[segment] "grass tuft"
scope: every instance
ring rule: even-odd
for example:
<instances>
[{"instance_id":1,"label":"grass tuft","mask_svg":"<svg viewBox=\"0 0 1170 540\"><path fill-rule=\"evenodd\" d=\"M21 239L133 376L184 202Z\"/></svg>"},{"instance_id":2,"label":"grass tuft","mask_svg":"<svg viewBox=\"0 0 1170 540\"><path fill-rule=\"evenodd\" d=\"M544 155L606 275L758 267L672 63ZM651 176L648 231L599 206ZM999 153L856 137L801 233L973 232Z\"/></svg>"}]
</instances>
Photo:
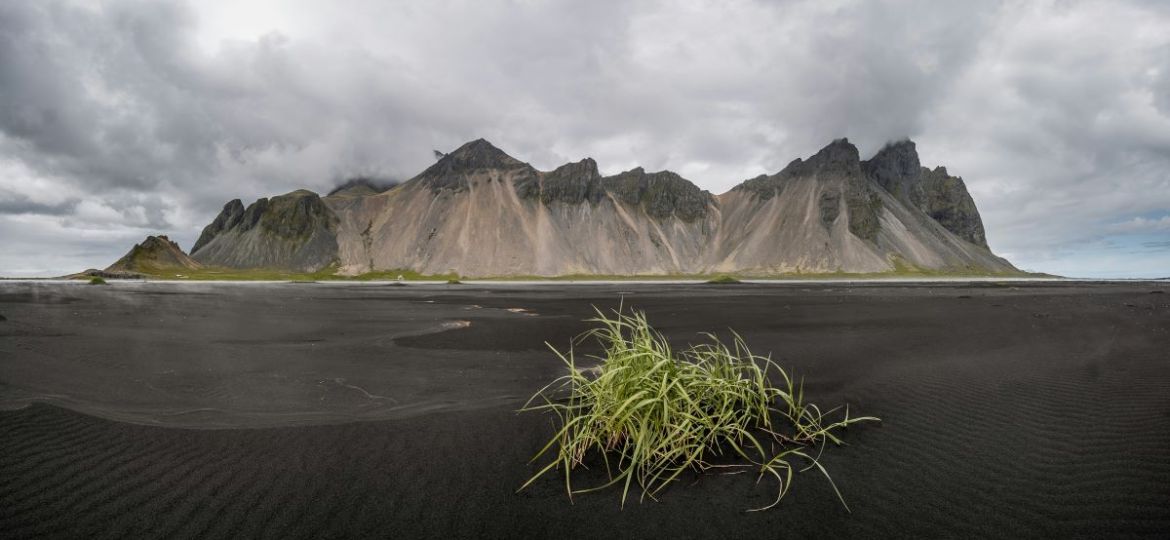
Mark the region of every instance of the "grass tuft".
<instances>
[{"instance_id":1,"label":"grass tuft","mask_svg":"<svg viewBox=\"0 0 1170 540\"><path fill-rule=\"evenodd\" d=\"M107 281L101 277L92 277L87 284L92 285L108 285Z\"/></svg>"},{"instance_id":2,"label":"grass tuft","mask_svg":"<svg viewBox=\"0 0 1170 540\"><path fill-rule=\"evenodd\" d=\"M449 279L445 282L449 285L459 285L463 284L459 279L453 278Z\"/></svg>"},{"instance_id":3,"label":"grass tuft","mask_svg":"<svg viewBox=\"0 0 1170 540\"><path fill-rule=\"evenodd\" d=\"M768 357L754 355L737 333L730 347L709 333L708 341L675 353L666 339L650 326L644 313L616 311L610 317L598 310L594 329L575 339L574 344L593 336L604 349L598 368L578 368L572 347L563 353L551 347L568 368L568 373L538 391L521 410L551 412L559 421L559 429L532 459L532 463L551 457L519 490L553 470L562 471L568 497L621 485L623 507L635 485L641 500L654 499L679 476L688 471L705 472L716 468L749 470L778 481L777 499L759 511L775 506L789 490L795 473L816 469L830 482L842 503L849 509L818 457L827 443L843 444L837 432L854 423L879 420L872 417L850 417L848 408L826 411L804 401L803 384L798 383ZM573 485L573 472L590 460L600 460L609 481L580 489ZM721 464L731 457L733 464Z\"/></svg>"}]
</instances>

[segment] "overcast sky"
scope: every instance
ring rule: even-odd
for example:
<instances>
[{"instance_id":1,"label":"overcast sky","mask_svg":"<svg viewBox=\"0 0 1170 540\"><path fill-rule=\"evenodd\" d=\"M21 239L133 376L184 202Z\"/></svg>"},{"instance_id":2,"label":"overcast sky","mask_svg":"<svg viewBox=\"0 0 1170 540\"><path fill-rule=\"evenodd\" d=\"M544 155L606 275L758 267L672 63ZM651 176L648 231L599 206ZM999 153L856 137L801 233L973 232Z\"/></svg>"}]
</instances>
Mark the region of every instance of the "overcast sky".
<instances>
[{"instance_id":1,"label":"overcast sky","mask_svg":"<svg viewBox=\"0 0 1170 540\"><path fill-rule=\"evenodd\" d=\"M228 199L253 200L303 187L321 191L354 174L407 179L433 162L432 149L449 150L468 140L485 137L512 155L544 170L591 155L606 174L634 167L674 170L714 193L813 153L834 138L849 137L867 158L887 141L908 137L916 141L924 166L944 165L965 179L984 218L990 247L1022 268L1075 276L1170 276L1170 3L1150 1L895 2L843 1L746 2L234 1L209 2L8 0L0 3L0 275L56 275L111 263L148 234L167 233L187 248Z\"/></svg>"}]
</instances>

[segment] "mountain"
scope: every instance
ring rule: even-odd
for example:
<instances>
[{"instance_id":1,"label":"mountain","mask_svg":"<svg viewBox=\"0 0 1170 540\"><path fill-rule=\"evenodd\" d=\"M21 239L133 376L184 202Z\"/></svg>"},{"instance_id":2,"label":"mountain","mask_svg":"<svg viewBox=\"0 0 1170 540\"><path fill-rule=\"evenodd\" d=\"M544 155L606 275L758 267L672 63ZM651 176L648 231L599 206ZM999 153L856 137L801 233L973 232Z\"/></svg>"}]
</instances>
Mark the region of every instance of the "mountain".
<instances>
[{"instance_id":1,"label":"mountain","mask_svg":"<svg viewBox=\"0 0 1170 540\"><path fill-rule=\"evenodd\" d=\"M239 199L233 200L226 204L218 216L204 230L192 248L191 257L203 265L235 268L275 268L302 271L314 271L335 262L337 255L337 243L336 230L338 219L317 194L306 190L298 190L281 196L260 199L245 208Z\"/></svg>"},{"instance_id":2,"label":"mountain","mask_svg":"<svg viewBox=\"0 0 1170 540\"><path fill-rule=\"evenodd\" d=\"M149 236L141 243L136 245L125 255L113 264L106 268L104 272L112 274L125 273L134 273L154 274L165 272L193 270L200 269L202 265L184 253L180 247L166 236Z\"/></svg>"},{"instance_id":3,"label":"mountain","mask_svg":"<svg viewBox=\"0 0 1170 540\"><path fill-rule=\"evenodd\" d=\"M551 171L540 171L479 138L445 155L414 178L383 191L356 181L322 198L305 189L245 206L237 199L228 203L195 243L191 256L203 265L241 268L275 268L314 271L335 263L343 275L404 268L427 274L455 272L466 276L692 274L723 272L756 275L796 272L887 272L904 269L961 273L1018 272L1011 264L989 251L980 215L961 178L950 176L944 168L922 168L913 141L890 143L870 159L862 161L855 146L841 138L807 159L796 159L778 173L748 179L723 195L713 195L671 171L648 172L639 168L604 177L592 158L566 164Z\"/></svg>"},{"instance_id":4,"label":"mountain","mask_svg":"<svg viewBox=\"0 0 1170 540\"><path fill-rule=\"evenodd\" d=\"M376 269L410 268L426 274L454 272L470 276L669 273L685 271L703 255L706 233L714 224L714 197L671 172L648 173L639 168L610 177L602 177L591 159L543 173L501 151L482 139L460 147L399 187L346 207L327 197L326 201L340 216L338 256L343 272L358 273Z\"/></svg>"}]
</instances>

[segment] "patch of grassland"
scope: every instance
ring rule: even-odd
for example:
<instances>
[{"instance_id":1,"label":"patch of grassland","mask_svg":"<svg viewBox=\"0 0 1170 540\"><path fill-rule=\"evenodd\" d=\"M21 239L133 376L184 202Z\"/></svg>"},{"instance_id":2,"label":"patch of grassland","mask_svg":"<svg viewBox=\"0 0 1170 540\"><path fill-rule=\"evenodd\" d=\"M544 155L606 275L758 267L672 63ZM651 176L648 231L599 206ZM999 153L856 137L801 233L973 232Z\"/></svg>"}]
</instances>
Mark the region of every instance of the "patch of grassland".
<instances>
[{"instance_id":1,"label":"patch of grassland","mask_svg":"<svg viewBox=\"0 0 1170 540\"><path fill-rule=\"evenodd\" d=\"M404 281L458 281L466 277L454 272L439 274L423 274L413 270L402 269L382 270L355 275L341 275L336 264L314 272L300 272L276 269L237 269L209 267L191 270L144 268L142 272L155 279L176 279L202 281L395 281L401 276ZM877 279L995 277L1054 277L1041 274L1031 274L1024 272L990 272L972 268L956 268L944 270L927 270L916 268L897 258L891 260L895 268L891 271L870 273L826 272L800 272L757 274L740 274L737 278L762 280L818 280L833 279L848 280ZM570 274L556 276L519 275L476 278L497 281L674 281L686 280L728 283L736 278L725 274L646 274L624 275L598 274Z\"/></svg>"},{"instance_id":2,"label":"patch of grassland","mask_svg":"<svg viewBox=\"0 0 1170 540\"><path fill-rule=\"evenodd\" d=\"M333 279L343 280L366 281L396 281L400 275L406 281L444 281L457 280L460 278L459 274L452 272L441 274L423 274L413 270L397 269L391 270L370 272L352 276L345 276L335 275Z\"/></svg>"},{"instance_id":3,"label":"patch of grassland","mask_svg":"<svg viewBox=\"0 0 1170 540\"><path fill-rule=\"evenodd\" d=\"M848 408L825 411L804 401L803 388L769 358L753 355L738 334L730 347L709 334L709 341L675 353L662 334L652 329L643 313L616 311L611 318L598 310L598 327L575 340L596 337L604 351L597 370L578 369L572 347L565 354L553 348L570 372L538 391L521 410L555 413L560 429L532 459L533 463L548 455L551 459L518 489L522 490L550 471L561 469L569 497L621 485L623 507L634 484L641 493L640 500L654 499L683 472L739 469L774 478L779 484L776 500L757 511L775 506L790 489L795 472L817 469L837 489L818 457L828 443L842 444L837 432L854 423L879 420L872 417L850 417ZM597 486L574 488L572 472L588 464L605 469L609 481ZM739 459L731 465L714 463L721 456ZM837 497L849 509L839 491Z\"/></svg>"},{"instance_id":4,"label":"patch of grassland","mask_svg":"<svg viewBox=\"0 0 1170 540\"><path fill-rule=\"evenodd\" d=\"M180 271L172 270L144 272L148 279L211 281L395 281L400 275L406 281L441 282L468 279L455 273L437 274L425 274L408 270L394 270L370 272L356 275L338 275L334 267L311 273L274 269L248 269L204 268L205 269ZM1037 274L1022 272L1007 272L905 270L901 271L866 273L835 272L823 273L807 273L801 272L752 275L748 274L740 275L741 279L762 280L868 280L922 278L977 278L998 277L1009 278L1032 277L1059 277L1046 274ZM722 274L647 274L625 275L591 274L572 274L555 276L521 275L470 278L497 281L705 281L710 282L728 277Z\"/></svg>"},{"instance_id":5,"label":"patch of grassland","mask_svg":"<svg viewBox=\"0 0 1170 540\"><path fill-rule=\"evenodd\" d=\"M274 269L239 269L207 267L194 270L177 270L173 269L161 270L154 269L147 274L156 279L177 279L197 281L280 281L299 282L340 281L396 281L400 276L406 281L439 281L458 280L459 276L454 273L429 275L407 270L390 270L366 273L357 275L341 275L336 264L314 272L302 272Z\"/></svg>"},{"instance_id":6,"label":"patch of grassland","mask_svg":"<svg viewBox=\"0 0 1170 540\"><path fill-rule=\"evenodd\" d=\"M89 280L88 285L106 285L108 284L106 280L100 277L94 277Z\"/></svg>"},{"instance_id":7,"label":"patch of grassland","mask_svg":"<svg viewBox=\"0 0 1170 540\"><path fill-rule=\"evenodd\" d=\"M874 272L867 273L849 272L779 272L763 274L740 274L738 278L756 280L869 280L920 278L976 278L999 277L1007 278L1040 277L1059 277L1046 274L1019 272L993 272L968 269L938 270L913 270L907 269L902 271ZM483 277L478 279L497 281L703 281L710 282L727 276L723 274L643 274L627 275L589 274L572 274L555 276L523 275Z\"/></svg>"}]
</instances>

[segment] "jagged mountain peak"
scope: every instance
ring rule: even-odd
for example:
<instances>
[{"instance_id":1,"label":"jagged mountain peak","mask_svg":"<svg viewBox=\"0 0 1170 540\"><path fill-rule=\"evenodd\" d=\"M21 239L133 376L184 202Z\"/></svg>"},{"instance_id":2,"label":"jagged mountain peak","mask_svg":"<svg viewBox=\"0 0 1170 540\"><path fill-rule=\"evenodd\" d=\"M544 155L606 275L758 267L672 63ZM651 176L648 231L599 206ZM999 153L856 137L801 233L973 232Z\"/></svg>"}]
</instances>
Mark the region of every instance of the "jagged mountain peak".
<instances>
[{"instance_id":1,"label":"jagged mountain peak","mask_svg":"<svg viewBox=\"0 0 1170 540\"><path fill-rule=\"evenodd\" d=\"M232 200L225 204L222 210L212 222L204 228L200 236L191 248L191 253L195 253L212 240L216 235L225 230L235 227L245 214L245 208L241 200L237 198Z\"/></svg>"},{"instance_id":2,"label":"jagged mountain peak","mask_svg":"<svg viewBox=\"0 0 1170 540\"><path fill-rule=\"evenodd\" d=\"M546 205L555 202L574 204L587 203L596 205L609 194L629 205L641 207L650 216L656 219L666 219L673 216L689 222L706 215L708 205L714 200L710 193L701 189L690 181L671 171L646 172L643 167L638 167L607 177L602 177L593 158L585 158L580 161L563 165L550 172L522 179L516 183L516 193L522 199L538 198Z\"/></svg>"},{"instance_id":3,"label":"jagged mountain peak","mask_svg":"<svg viewBox=\"0 0 1170 540\"><path fill-rule=\"evenodd\" d=\"M555 202L574 204L585 202L597 204L605 193L600 184L601 176L596 162L591 158L585 158L579 161L564 164L548 172L525 176L516 181L515 188L517 196L522 199L538 199L545 205Z\"/></svg>"},{"instance_id":4,"label":"jagged mountain peak","mask_svg":"<svg viewBox=\"0 0 1170 540\"><path fill-rule=\"evenodd\" d=\"M863 165L867 172L885 188L896 195L899 190L898 185L902 179L914 180L920 172L921 166L915 143L907 138L888 143Z\"/></svg>"},{"instance_id":5,"label":"jagged mountain peak","mask_svg":"<svg viewBox=\"0 0 1170 540\"><path fill-rule=\"evenodd\" d=\"M844 137L833 141L821 149L802 164L807 167L824 168L840 168L844 169L856 167L860 162L858 149Z\"/></svg>"},{"instance_id":6,"label":"jagged mountain peak","mask_svg":"<svg viewBox=\"0 0 1170 540\"><path fill-rule=\"evenodd\" d=\"M535 170L525 163L509 155L484 139L480 138L466 143L450 153L446 154L436 162L413 179L409 183L420 183L429 187L436 192L447 189L459 192L468 188L467 176L476 172L487 171L507 172L526 168L531 174L535 174Z\"/></svg>"},{"instance_id":7,"label":"jagged mountain peak","mask_svg":"<svg viewBox=\"0 0 1170 540\"><path fill-rule=\"evenodd\" d=\"M838 174L847 178L857 177L860 170L860 160L857 148L844 137L831 142L807 159L796 158L774 175L762 175L746 180L733 188L732 191L746 191L752 193L757 199L768 200L782 192L786 184L793 178L818 174Z\"/></svg>"},{"instance_id":8,"label":"jagged mountain peak","mask_svg":"<svg viewBox=\"0 0 1170 540\"><path fill-rule=\"evenodd\" d=\"M138 247L149 250L162 249L177 249L181 250L177 244L169 239L168 235L150 235L143 242L137 245Z\"/></svg>"},{"instance_id":9,"label":"jagged mountain peak","mask_svg":"<svg viewBox=\"0 0 1170 540\"><path fill-rule=\"evenodd\" d=\"M228 212L233 212L237 210L237 209L241 212L245 209L241 199L237 198L232 200L225 204L223 211Z\"/></svg>"},{"instance_id":10,"label":"jagged mountain peak","mask_svg":"<svg viewBox=\"0 0 1170 540\"><path fill-rule=\"evenodd\" d=\"M911 153L917 155L916 144L913 140L907 137L891 140L886 142L878 153L886 152Z\"/></svg>"},{"instance_id":11,"label":"jagged mountain peak","mask_svg":"<svg viewBox=\"0 0 1170 540\"><path fill-rule=\"evenodd\" d=\"M495 146L489 141L482 137L467 142L460 146L455 151L450 153L455 155L464 154L471 152L480 152L484 151L489 152L502 152L499 148Z\"/></svg>"},{"instance_id":12,"label":"jagged mountain peak","mask_svg":"<svg viewBox=\"0 0 1170 540\"><path fill-rule=\"evenodd\" d=\"M937 167L932 170L921 165L915 143L907 138L887 144L870 159L862 163L862 168L866 176L873 182L907 205L919 209L955 235L975 245L986 248L987 244L981 219L962 179L950 176L945 167Z\"/></svg>"},{"instance_id":13,"label":"jagged mountain peak","mask_svg":"<svg viewBox=\"0 0 1170 540\"><path fill-rule=\"evenodd\" d=\"M847 176L852 176L860 171L860 159L858 149L844 137L832 141L807 159L795 159L773 177L780 178L817 174L840 173Z\"/></svg>"},{"instance_id":14,"label":"jagged mountain peak","mask_svg":"<svg viewBox=\"0 0 1170 540\"><path fill-rule=\"evenodd\" d=\"M443 164L454 170L465 170L503 168L508 168L525 165L525 163L509 155L485 139L480 138L464 144L452 152L443 157L436 165Z\"/></svg>"},{"instance_id":15,"label":"jagged mountain peak","mask_svg":"<svg viewBox=\"0 0 1170 540\"><path fill-rule=\"evenodd\" d=\"M550 177L560 177L570 175L578 175L589 178L601 178L597 163L593 158L588 157L579 161L567 163L546 174Z\"/></svg>"}]
</instances>

